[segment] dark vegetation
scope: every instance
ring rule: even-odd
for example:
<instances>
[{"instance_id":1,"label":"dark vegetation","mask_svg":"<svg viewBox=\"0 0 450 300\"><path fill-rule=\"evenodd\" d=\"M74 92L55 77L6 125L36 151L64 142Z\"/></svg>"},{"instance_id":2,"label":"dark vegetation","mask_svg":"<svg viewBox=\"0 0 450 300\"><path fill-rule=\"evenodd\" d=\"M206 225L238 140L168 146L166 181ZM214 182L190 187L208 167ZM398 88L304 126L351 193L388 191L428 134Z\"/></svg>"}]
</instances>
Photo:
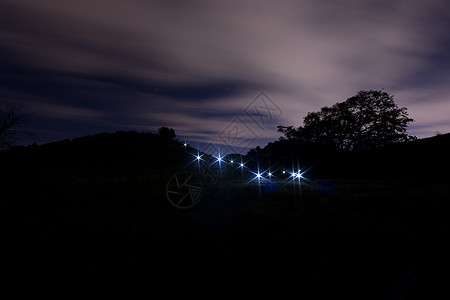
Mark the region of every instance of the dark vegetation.
<instances>
[{"instance_id":1,"label":"dark vegetation","mask_svg":"<svg viewBox=\"0 0 450 300\"><path fill-rule=\"evenodd\" d=\"M22 112L22 108L21 104L17 103L7 103L4 105L0 105L0 150L7 149L15 145L21 137L25 136L31 134L23 130L25 123L25 117Z\"/></svg>"},{"instance_id":2,"label":"dark vegetation","mask_svg":"<svg viewBox=\"0 0 450 300\"><path fill-rule=\"evenodd\" d=\"M447 182L450 176L447 172L442 172L450 167L448 156L450 135L442 135L432 138L419 140L407 133L407 126L414 120L408 117L407 108L398 108L393 96L383 91L371 91L359 91L355 96L343 102L337 103L331 107L324 107L318 112L310 112L304 119L304 125L297 128L293 126L278 126L278 131L284 135L277 141L269 144L263 149L256 148L251 150L248 155L254 161L261 160L263 170L269 167L289 167L294 164L307 169L310 177L385 180L422 182L427 181Z\"/></svg>"},{"instance_id":3,"label":"dark vegetation","mask_svg":"<svg viewBox=\"0 0 450 300\"><path fill-rule=\"evenodd\" d=\"M292 162L308 170L308 176L315 178L365 179L375 180L421 182L434 182L447 183L450 179L450 175L447 171L450 167L450 160L448 156L450 149L450 134L444 134L429 138L416 140L405 143L397 143L388 145L383 148L379 148L356 151L339 151L332 145L311 143L293 140L282 140L270 143L264 148L257 151L252 149L247 156L254 159L259 158L263 169L276 166L279 168L283 166L288 168L292 166Z\"/></svg>"},{"instance_id":4,"label":"dark vegetation","mask_svg":"<svg viewBox=\"0 0 450 300\"><path fill-rule=\"evenodd\" d=\"M151 134L132 132L118 132L114 134L102 134L38 146L18 147L1 153L1 214L7 291L16 295L71 295L142 294L152 296L159 292L187 297L224 298L239 295L250 297L267 296L285 298L290 295L316 298L344 295L348 298L387 299L403 276L410 279L419 274L408 299L437 298L447 287L449 210L450 191L446 180L441 180L438 170L448 165L449 134L399 145L376 153L381 159L402 154L399 164L378 166L365 158L369 153L350 154L331 149L319 150L300 146L291 141L274 142L258 152L261 162L279 155L282 159L291 160L291 147L301 147L299 157L311 162L311 181L304 181L300 190L292 185L280 185L278 192L269 192L255 184L244 185L223 181L215 185L205 183L201 203L189 210L178 210L170 205L164 195L165 181L175 172L182 169L192 160L195 149L185 148L178 141ZM337 193L327 193L322 188L326 178L337 186ZM419 168L411 175L405 166L409 166L405 153L414 158L411 169ZM350 170L360 169L361 159L369 163L369 167L354 175ZM377 170L387 176L373 175L370 170L373 166ZM405 174L397 179L391 174ZM359 178L363 173L367 180Z\"/></svg>"},{"instance_id":5,"label":"dark vegetation","mask_svg":"<svg viewBox=\"0 0 450 300\"><path fill-rule=\"evenodd\" d=\"M278 126L278 131L285 135L281 140L293 140L317 144L324 144L331 145L340 150L353 151L364 149L382 148L389 144L413 140L416 138L407 134L407 125L415 120L408 117L407 108L399 108L395 102L393 95L389 95L386 91L369 91L360 91L354 96L343 102L337 103L331 107L324 107L318 112L310 112L304 119L304 125L297 128L293 126Z\"/></svg>"}]
</instances>

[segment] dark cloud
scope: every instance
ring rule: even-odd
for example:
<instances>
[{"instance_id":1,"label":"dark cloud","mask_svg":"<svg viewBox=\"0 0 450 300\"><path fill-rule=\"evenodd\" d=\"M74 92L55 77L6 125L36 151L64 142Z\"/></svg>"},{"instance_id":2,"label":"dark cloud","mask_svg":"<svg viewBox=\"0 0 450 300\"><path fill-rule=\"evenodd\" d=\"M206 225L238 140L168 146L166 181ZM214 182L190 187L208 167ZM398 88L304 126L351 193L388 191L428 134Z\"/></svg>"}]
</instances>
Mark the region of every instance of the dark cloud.
<instances>
[{"instance_id":1,"label":"dark cloud","mask_svg":"<svg viewBox=\"0 0 450 300\"><path fill-rule=\"evenodd\" d=\"M110 1L2 0L0 4L0 100L23 101L32 121L29 126L36 132L36 141L41 142L106 130L155 130L160 126L174 127L179 135L194 142L219 141L221 132L238 116L257 136L254 146L277 138L276 125L300 125L306 113L348 98L361 89L384 89L393 94L400 106L406 106L416 122L411 128L413 134L431 136L435 131L448 132L450 107L447 103L450 90L447 84L450 73L448 4L445 0L377 1L340 0L336 1ZM262 89L281 110L281 115L267 120L262 128L244 111Z\"/></svg>"}]
</instances>

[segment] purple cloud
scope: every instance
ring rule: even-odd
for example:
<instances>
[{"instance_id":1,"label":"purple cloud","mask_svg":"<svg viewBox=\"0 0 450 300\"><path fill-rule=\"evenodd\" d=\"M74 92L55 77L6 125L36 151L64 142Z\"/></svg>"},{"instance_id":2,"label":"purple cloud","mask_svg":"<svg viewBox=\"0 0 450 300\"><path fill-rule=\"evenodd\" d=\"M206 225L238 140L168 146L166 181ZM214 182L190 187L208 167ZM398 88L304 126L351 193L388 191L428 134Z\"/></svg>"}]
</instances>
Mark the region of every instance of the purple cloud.
<instances>
[{"instance_id":1,"label":"purple cloud","mask_svg":"<svg viewBox=\"0 0 450 300\"><path fill-rule=\"evenodd\" d=\"M155 130L160 126L172 126L183 138L205 143L211 140L219 140L220 133L237 117L244 119L258 137L251 146L263 145L268 141L277 139L276 125L300 125L305 114L346 99L362 89L383 89L393 94L400 105L408 107L410 115L417 121L411 127L411 133L423 137L433 135L435 131L447 132L450 125L447 80L450 67L447 8L447 1L360 1L352 0L328 1L190 1L184 2L162 1L44 1L4 0L0 4L0 38L2 45L0 80L0 101L22 101L31 117L37 143L64 137L71 138L90 131L126 129ZM266 91L282 112L261 128L253 123L244 110L261 90ZM58 126L62 122L70 122L71 126Z\"/></svg>"}]
</instances>

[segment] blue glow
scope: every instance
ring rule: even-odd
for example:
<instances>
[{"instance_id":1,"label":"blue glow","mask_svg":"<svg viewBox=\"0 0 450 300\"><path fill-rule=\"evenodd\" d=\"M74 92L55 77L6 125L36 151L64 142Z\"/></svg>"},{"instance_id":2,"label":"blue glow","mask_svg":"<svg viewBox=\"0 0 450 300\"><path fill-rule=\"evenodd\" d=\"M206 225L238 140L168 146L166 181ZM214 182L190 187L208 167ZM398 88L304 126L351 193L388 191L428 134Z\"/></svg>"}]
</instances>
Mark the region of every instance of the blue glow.
<instances>
[{"instance_id":1,"label":"blue glow","mask_svg":"<svg viewBox=\"0 0 450 300\"><path fill-rule=\"evenodd\" d=\"M194 160L190 163L197 163L198 165L199 166L200 166L200 162L204 160L202 157L203 157L203 154L200 154L198 151L197 154L191 154L194 158Z\"/></svg>"},{"instance_id":2,"label":"blue glow","mask_svg":"<svg viewBox=\"0 0 450 300\"><path fill-rule=\"evenodd\" d=\"M242 163L241 162L240 167L244 167L244 164Z\"/></svg>"},{"instance_id":3,"label":"blue glow","mask_svg":"<svg viewBox=\"0 0 450 300\"><path fill-rule=\"evenodd\" d=\"M268 176L272 176L272 173L270 172L269 171Z\"/></svg>"},{"instance_id":4,"label":"blue glow","mask_svg":"<svg viewBox=\"0 0 450 300\"><path fill-rule=\"evenodd\" d=\"M231 162L232 165L234 161L233 160L229 161Z\"/></svg>"},{"instance_id":5,"label":"blue glow","mask_svg":"<svg viewBox=\"0 0 450 300\"><path fill-rule=\"evenodd\" d=\"M262 177L263 176L259 173L257 173L256 175L256 179L257 177L258 179Z\"/></svg>"}]
</instances>

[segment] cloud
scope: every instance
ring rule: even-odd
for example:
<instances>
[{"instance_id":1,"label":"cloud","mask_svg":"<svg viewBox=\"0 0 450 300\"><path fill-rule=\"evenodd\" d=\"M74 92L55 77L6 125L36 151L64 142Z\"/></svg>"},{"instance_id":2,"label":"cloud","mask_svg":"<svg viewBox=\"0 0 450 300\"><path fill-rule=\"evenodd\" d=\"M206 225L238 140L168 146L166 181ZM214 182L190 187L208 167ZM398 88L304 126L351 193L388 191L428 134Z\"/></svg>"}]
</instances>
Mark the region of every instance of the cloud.
<instances>
[{"instance_id":1,"label":"cloud","mask_svg":"<svg viewBox=\"0 0 450 300\"><path fill-rule=\"evenodd\" d=\"M351 97L360 89L386 89L416 119L415 127L419 136L429 135L437 127L445 133L450 124L443 116L449 114L450 107L445 103L448 90L445 85L449 70L447 2L438 0L389 1L385 0L371 1L342 0L334 1L136 1L44 1L4 0L0 4L0 37L3 47L0 63L5 66L0 73L0 96L22 93L24 102L45 103L66 112L69 106L72 110L70 114L84 124L83 113L103 111L104 126L92 122L92 129L135 128L150 129L169 124L186 137L197 141L215 139L234 117L242 116L257 135L259 144L278 138L275 125L300 125L306 113ZM284 113L263 130L246 118L243 110L261 90L265 90ZM47 115L49 110L30 104L36 117ZM41 141L53 139L51 133L40 137ZM40 123L35 123L36 130L42 132ZM61 121L54 117L55 124Z\"/></svg>"}]
</instances>

